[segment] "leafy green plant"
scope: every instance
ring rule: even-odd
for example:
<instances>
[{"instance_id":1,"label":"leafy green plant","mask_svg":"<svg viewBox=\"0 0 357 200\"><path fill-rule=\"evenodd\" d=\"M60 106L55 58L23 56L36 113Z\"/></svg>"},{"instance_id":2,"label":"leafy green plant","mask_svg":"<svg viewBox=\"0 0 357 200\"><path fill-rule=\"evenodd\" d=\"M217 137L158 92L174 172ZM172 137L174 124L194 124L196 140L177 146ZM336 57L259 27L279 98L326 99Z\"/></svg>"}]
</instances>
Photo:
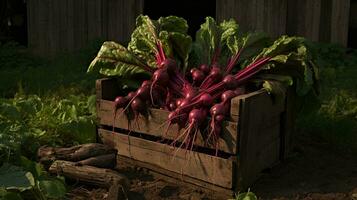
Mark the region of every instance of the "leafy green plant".
<instances>
[{"instance_id":1,"label":"leafy green plant","mask_svg":"<svg viewBox=\"0 0 357 200\"><path fill-rule=\"evenodd\" d=\"M35 162L29 160L25 157L21 156L17 164L18 166L7 163L3 164L0 168L0 199L34 199L38 200L55 199L63 199L66 193L66 189L63 177L52 177L43 169L41 165Z\"/></svg>"},{"instance_id":2,"label":"leafy green plant","mask_svg":"<svg viewBox=\"0 0 357 200\"><path fill-rule=\"evenodd\" d=\"M234 199L228 199L231 200L256 200L258 199L256 195L248 189L248 191L243 193L240 193L236 194Z\"/></svg>"},{"instance_id":3,"label":"leafy green plant","mask_svg":"<svg viewBox=\"0 0 357 200\"><path fill-rule=\"evenodd\" d=\"M13 99L0 99L0 164L4 161L10 161L13 155L23 154L32 158L38 147L42 145L65 146L96 141L95 140L95 95L87 97L83 95L74 96L70 95L65 98L61 98L57 96L49 96L41 98L35 95L26 96L22 95L18 95Z\"/></svg>"}]
</instances>

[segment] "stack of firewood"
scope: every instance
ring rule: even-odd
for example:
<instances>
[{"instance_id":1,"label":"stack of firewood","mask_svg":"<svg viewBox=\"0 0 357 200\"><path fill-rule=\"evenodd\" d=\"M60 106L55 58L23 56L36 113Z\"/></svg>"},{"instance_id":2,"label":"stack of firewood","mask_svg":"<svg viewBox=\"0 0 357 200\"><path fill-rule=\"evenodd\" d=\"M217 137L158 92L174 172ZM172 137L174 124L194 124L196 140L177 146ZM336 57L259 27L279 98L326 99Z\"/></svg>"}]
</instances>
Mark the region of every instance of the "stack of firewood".
<instances>
[{"instance_id":1,"label":"stack of firewood","mask_svg":"<svg viewBox=\"0 0 357 200\"><path fill-rule=\"evenodd\" d=\"M47 168L50 173L64 176L69 179L79 181L83 183L100 187L109 188L108 199L127 199L126 194L129 185L127 178L123 175L114 170L116 163L116 150L113 149L105 145L96 143L80 145L67 148L49 147L45 146L40 148L38 151L38 160Z\"/></svg>"}]
</instances>

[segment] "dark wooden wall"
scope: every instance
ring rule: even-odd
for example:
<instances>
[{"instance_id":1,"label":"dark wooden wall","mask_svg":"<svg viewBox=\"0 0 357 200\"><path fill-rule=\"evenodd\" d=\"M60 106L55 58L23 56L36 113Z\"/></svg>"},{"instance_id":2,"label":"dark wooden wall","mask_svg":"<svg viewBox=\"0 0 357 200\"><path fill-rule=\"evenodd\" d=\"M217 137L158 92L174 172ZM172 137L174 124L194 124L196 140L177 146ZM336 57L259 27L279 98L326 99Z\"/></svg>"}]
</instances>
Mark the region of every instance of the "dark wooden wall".
<instances>
[{"instance_id":1,"label":"dark wooden wall","mask_svg":"<svg viewBox=\"0 0 357 200\"><path fill-rule=\"evenodd\" d=\"M276 37L282 34L297 35L303 36L315 41L329 42L336 43L346 46L348 37L348 29L350 0L216 0L216 18L220 20L231 18L235 18L241 26L242 30L247 31L255 30L267 32L272 36Z\"/></svg>"},{"instance_id":2,"label":"dark wooden wall","mask_svg":"<svg viewBox=\"0 0 357 200\"><path fill-rule=\"evenodd\" d=\"M143 13L144 7L144 0L27 0L28 24L28 46L37 54L46 56L80 49L94 39L111 40L122 42L127 42L135 25L135 20L138 14ZM275 37L284 34L304 36L315 41L332 42L347 46L349 20L350 0L216 0L216 17L219 21L230 18L235 18L240 25L243 31L255 30L264 31ZM187 12L197 14L202 12L187 8Z\"/></svg>"},{"instance_id":3,"label":"dark wooden wall","mask_svg":"<svg viewBox=\"0 0 357 200\"><path fill-rule=\"evenodd\" d=\"M34 53L41 55L54 55L60 52L72 51L77 50L84 46L90 41L97 39L111 40L123 42L128 40L135 25L135 20L138 14L142 12L143 8L143 0L27 0L28 22L28 46L32 49Z\"/></svg>"}]
</instances>

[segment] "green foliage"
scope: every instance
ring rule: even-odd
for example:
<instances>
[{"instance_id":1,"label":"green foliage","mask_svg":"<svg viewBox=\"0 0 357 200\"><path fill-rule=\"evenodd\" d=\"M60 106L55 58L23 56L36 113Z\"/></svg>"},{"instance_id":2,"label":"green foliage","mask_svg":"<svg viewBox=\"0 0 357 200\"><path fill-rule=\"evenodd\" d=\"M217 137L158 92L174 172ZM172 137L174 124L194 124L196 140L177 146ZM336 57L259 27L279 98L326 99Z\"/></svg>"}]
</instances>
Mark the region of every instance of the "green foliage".
<instances>
[{"instance_id":1,"label":"green foliage","mask_svg":"<svg viewBox=\"0 0 357 200\"><path fill-rule=\"evenodd\" d=\"M239 192L236 196L235 194L235 199L228 199L231 200L256 200L258 199L256 195L252 192L251 193L248 189L248 192L240 193Z\"/></svg>"},{"instance_id":2,"label":"green foliage","mask_svg":"<svg viewBox=\"0 0 357 200\"><path fill-rule=\"evenodd\" d=\"M144 73L146 72L140 67L145 66L145 64L140 62L138 58L131 52L121 45L114 42L104 42L95 59L93 60L88 69L88 72L94 71L94 69L98 68L100 73L109 76L120 76L124 77L129 76L129 77L135 74Z\"/></svg>"},{"instance_id":3,"label":"green foliage","mask_svg":"<svg viewBox=\"0 0 357 200\"><path fill-rule=\"evenodd\" d=\"M0 167L0 187L5 189L8 190L17 190L21 192L32 188L35 184L33 175L29 172L24 171L21 167L14 166L10 164L6 163L4 165Z\"/></svg>"},{"instance_id":4,"label":"green foliage","mask_svg":"<svg viewBox=\"0 0 357 200\"><path fill-rule=\"evenodd\" d=\"M311 54L308 49L306 45L305 39L300 37L294 37L282 36L275 41L272 45L266 48L259 54L255 58L255 59L263 57L271 57L271 61L265 68L266 73L270 73L283 75L293 77L296 81L296 91L298 95L302 96L307 94L311 89L311 88L317 90L317 82L319 78L318 75L319 71L315 64Z\"/></svg>"},{"instance_id":5,"label":"green foliage","mask_svg":"<svg viewBox=\"0 0 357 200\"><path fill-rule=\"evenodd\" d=\"M243 41L238 37L239 31L239 26L233 19L228 21L224 21L218 25L212 17L206 17L206 21L202 24L200 28L196 34L196 40L193 45L192 51L190 56L194 56L191 60L191 65L196 66L200 64L212 64L212 62L217 62L223 65L225 65L229 55L237 53L243 45ZM219 53L221 56L216 57Z\"/></svg>"},{"instance_id":6,"label":"green foliage","mask_svg":"<svg viewBox=\"0 0 357 200\"><path fill-rule=\"evenodd\" d=\"M357 150L357 133L356 135L357 124L357 55L356 51L346 51L349 49L330 44L315 43L310 45L314 52L317 56L318 64L320 68L320 94L318 98L312 98L311 95L300 101L301 109L298 118L298 125L299 131L316 135L338 148L344 150Z\"/></svg>"},{"instance_id":7,"label":"green foliage","mask_svg":"<svg viewBox=\"0 0 357 200\"><path fill-rule=\"evenodd\" d=\"M35 162L29 160L25 157L21 156L17 164L18 166L5 163L0 169L0 198L7 199L36 199L40 200L51 199L63 199L66 193L66 188L63 179L60 177L52 177L43 169L41 165Z\"/></svg>"},{"instance_id":8,"label":"green foliage","mask_svg":"<svg viewBox=\"0 0 357 200\"><path fill-rule=\"evenodd\" d=\"M55 91L73 94L79 93L88 94L93 94L95 91L95 80L101 77L96 73L88 74L86 72L91 59L95 56L100 46L101 41L94 41L80 51L69 54L64 54L50 59L42 58L38 58L28 53L25 48L12 43L0 45L0 97L12 98L17 92L28 94L46 95Z\"/></svg>"},{"instance_id":9,"label":"green foliage","mask_svg":"<svg viewBox=\"0 0 357 200\"><path fill-rule=\"evenodd\" d=\"M261 58L269 57L271 59L262 72L265 74L277 74L281 76L271 76L268 81L264 76L260 76L263 87L273 94L277 95L281 95L282 88L296 83L296 93L302 96L305 95L312 89L317 90L318 74L318 69L314 63L315 62L313 54L309 50L308 45L305 39L300 37L294 37L282 36L273 42L271 39L264 34L258 33L248 33L244 34L239 31L239 27L234 20L224 21L218 25L213 18L207 16L206 22L202 24L196 35L196 40L193 45L190 62L193 66L204 63L209 65L213 62L217 62L223 67L227 65L227 60L235 64L239 64L238 70L245 67ZM273 78L282 76L287 76L288 82ZM241 53L240 60L233 60ZM275 83L280 82L281 84Z\"/></svg>"},{"instance_id":10,"label":"green foliage","mask_svg":"<svg viewBox=\"0 0 357 200\"><path fill-rule=\"evenodd\" d=\"M117 76L125 78L134 76L134 75L146 73L145 69L150 68L156 68L156 57L160 49L157 47L161 44L166 55L166 56L176 58L179 64L184 68L187 66L188 59L192 38L187 34L188 26L185 19L173 16L162 17L157 20L152 20L147 16L139 15L136 21L136 28L133 32L127 48L114 42L104 42L98 54L88 68L88 72L99 70L99 73L108 76Z\"/></svg>"},{"instance_id":11,"label":"green foliage","mask_svg":"<svg viewBox=\"0 0 357 200\"><path fill-rule=\"evenodd\" d=\"M40 145L59 145L64 146L95 141L95 95L87 97L83 95L76 96L70 95L65 98L61 98L57 96L49 96L41 98L35 95L25 96L18 95L13 99L0 99L0 139L0 163L5 160L9 160L11 155L22 154L32 154ZM34 155L27 155L31 157Z\"/></svg>"}]
</instances>

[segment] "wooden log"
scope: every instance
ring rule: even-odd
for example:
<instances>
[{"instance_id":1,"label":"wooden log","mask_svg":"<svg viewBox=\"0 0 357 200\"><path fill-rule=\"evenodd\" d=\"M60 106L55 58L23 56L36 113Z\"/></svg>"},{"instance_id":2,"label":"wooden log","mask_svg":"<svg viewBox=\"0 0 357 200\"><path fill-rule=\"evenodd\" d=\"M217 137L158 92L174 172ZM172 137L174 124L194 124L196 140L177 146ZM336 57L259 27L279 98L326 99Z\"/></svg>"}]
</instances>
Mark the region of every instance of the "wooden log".
<instances>
[{"instance_id":1,"label":"wooden log","mask_svg":"<svg viewBox=\"0 0 357 200\"><path fill-rule=\"evenodd\" d=\"M116 165L116 153L110 153L112 154L98 155L100 156L91 157L87 159L77 162L77 165L80 166L86 165L91 166L102 168L109 168L111 169L115 167Z\"/></svg>"},{"instance_id":2,"label":"wooden log","mask_svg":"<svg viewBox=\"0 0 357 200\"><path fill-rule=\"evenodd\" d=\"M40 162L46 165L46 164L50 164L54 161L56 160L79 161L84 160L91 157L108 154L116 154L116 150L109 147L105 145L96 143L91 143L87 144L79 145L67 148L50 147L46 146L39 148L37 155Z\"/></svg>"},{"instance_id":3,"label":"wooden log","mask_svg":"<svg viewBox=\"0 0 357 200\"><path fill-rule=\"evenodd\" d=\"M80 182L91 185L107 188L109 188L109 196L114 196L108 199L120 199L124 198L117 198L121 196L126 196L125 194L129 187L129 182L127 178L123 175L113 170L108 169L104 169L90 166L82 165L84 166L79 166L74 162L58 160L53 163L49 169L49 172L53 174L62 175L72 180L80 181Z\"/></svg>"}]
</instances>

